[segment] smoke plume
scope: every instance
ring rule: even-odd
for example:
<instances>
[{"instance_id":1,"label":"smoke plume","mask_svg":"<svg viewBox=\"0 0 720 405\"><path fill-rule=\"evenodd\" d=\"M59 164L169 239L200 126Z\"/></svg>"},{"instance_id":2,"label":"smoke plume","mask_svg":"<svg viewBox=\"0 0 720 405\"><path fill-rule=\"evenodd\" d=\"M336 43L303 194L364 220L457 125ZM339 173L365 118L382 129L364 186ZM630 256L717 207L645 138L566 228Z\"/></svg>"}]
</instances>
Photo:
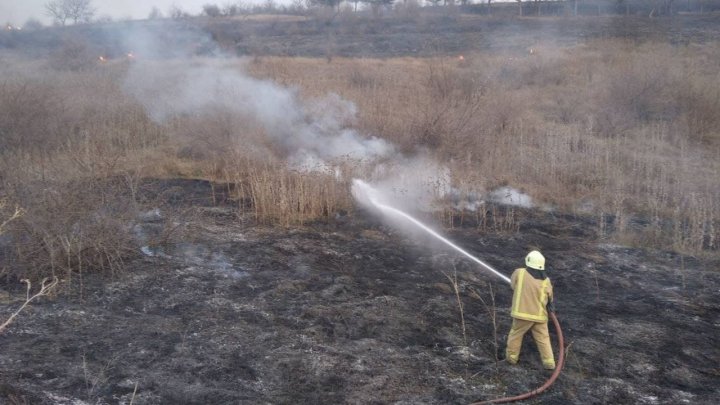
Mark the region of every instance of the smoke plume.
<instances>
[{"instance_id":1,"label":"smoke plume","mask_svg":"<svg viewBox=\"0 0 720 405\"><path fill-rule=\"evenodd\" d=\"M340 158L359 160L369 160L390 155L393 151L392 145L378 137L362 135L351 127L356 115L356 105L334 94L304 104L295 90L272 82L251 77L245 71L244 59L223 57L216 49L214 58L199 58L188 55L157 63L151 59L152 55L167 54L168 50L155 50L154 37L148 32L134 32L125 39L132 44L127 48L142 49L141 55L128 71L123 89L142 103L153 120L162 124L174 117L210 113L214 111L227 112L251 119L261 127L272 142L287 153L288 163L295 167L310 170L316 168L327 169L327 161Z\"/></svg>"},{"instance_id":2,"label":"smoke plume","mask_svg":"<svg viewBox=\"0 0 720 405\"><path fill-rule=\"evenodd\" d=\"M252 122L259 127L290 167L307 171L333 171L339 176L343 175L332 163L337 160L350 160L366 166L367 180L387 203L404 210L415 211L434 211L440 199L461 209L477 209L483 201L479 194L462 193L453 188L450 170L423 152L411 157L400 154L392 144L380 138L360 133L353 128L358 110L353 103L333 93L313 100L302 100L296 89L283 86L271 81L254 78L246 73L246 59L224 55L206 34L173 24L167 24L156 30L136 28L124 33L121 42L138 57L129 67L123 89L143 104L152 119L159 123L165 123L176 117L197 116L222 111ZM501 200L510 192L506 190L488 198ZM529 204L529 199L513 194L521 200L521 205ZM198 49L202 49L203 57L196 56ZM361 193L353 189L356 198Z\"/></svg>"}]
</instances>

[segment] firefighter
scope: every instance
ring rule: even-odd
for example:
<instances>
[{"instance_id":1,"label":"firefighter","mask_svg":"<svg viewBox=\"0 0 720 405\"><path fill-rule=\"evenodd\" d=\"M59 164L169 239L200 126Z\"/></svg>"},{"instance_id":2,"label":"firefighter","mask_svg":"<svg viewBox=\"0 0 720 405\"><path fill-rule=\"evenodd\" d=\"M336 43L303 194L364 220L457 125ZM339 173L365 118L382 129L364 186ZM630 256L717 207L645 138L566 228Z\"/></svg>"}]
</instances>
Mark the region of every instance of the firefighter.
<instances>
[{"instance_id":1,"label":"firefighter","mask_svg":"<svg viewBox=\"0 0 720 405\"><path fill-rule=\"evenodd\" d=\"M537 345L544 368L551 370L555 368L555 361L548 331L548 311L554 312L552 284L545 271L545 259L539 251L533 250L525 258L526 267L517 269L513 273L511 277L511 287L514 291L512 300L511 315L513 319L512 326L507 339L506 358L510 364L516 364L519 359L523 338L526 332L530 330Z\"/></svg>"}]
</instances>

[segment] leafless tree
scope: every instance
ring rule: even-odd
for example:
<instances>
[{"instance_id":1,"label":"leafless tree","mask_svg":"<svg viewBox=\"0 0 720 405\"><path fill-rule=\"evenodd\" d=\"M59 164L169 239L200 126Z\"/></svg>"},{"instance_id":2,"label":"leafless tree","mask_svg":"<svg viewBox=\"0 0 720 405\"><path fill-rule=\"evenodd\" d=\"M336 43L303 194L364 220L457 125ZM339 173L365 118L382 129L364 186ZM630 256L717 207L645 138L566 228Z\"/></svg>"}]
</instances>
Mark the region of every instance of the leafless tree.
<instances>
[{"instance_id":1,"label":"leafless tree","mask_svg":"<svg viewBox=\"0 0 720 405\"><path fill-rule=\"evenodd\" d=\"M46 15L47 15L53 18L55 22L63 26L65 25L68 17L63 8L63 0L54 0L45 4Z\"/></svg>"},{"instance_id":2,"label":"leafless tree","mask_svg":"<svg viewBox=\"0 0 720 405\"><path fill-rule=\"evenodd\" d=\"M58 23L63 26L65 25L68 20L72 20L74 24L78 24L80 22L87 22L91 20L95 13L94 7L92 7L91 0L52 0L45 5L46 14L54 19Z\"/></svg>"},{"instance_id":3,"label":"leafless tree","mask_svg":"<svg viewBox=\"0 0 720 405\"><path fill-rule=\"evenodd\" d=\"M173 4L170 8L167 14L171 17L169 18L176 20L189 17L189 14L183 10L179 5Z\"/></svg>"},{"instance_id":4,"label":"leafless tree","mask_svg":"<svg viewBox=\"0 0 720 405\"><path fill-rule=\"evenodd\" d=\"M163 18L162 12L161 12L159 8L155 7L152 7L151 11L149 14L148 19L154 20Z\"/></svg>"},{"instance_id":5,"label":"leafless tree","mask_svg":"<svg viewBox=\"0 0 720 405\"><path fill-rule=\"evenodd\" d=\"M91 0L63 0L67 5L69 16L73 21L76 25L79 22L88 22L94 16L95 12L94 8L91 4Z\"/></svg>"},{"instance_id":6,"label":"leafless tree","mask_svg":"<svg viewBox=\"0 0 720 405\"><path fill-rule=\"evenodd\" d=\"M221 16L221 10L219 6L215 4L212 4L208 3L208 4L203 5L203 13L207 16L212 18Z\"/></svg>"}]
</instances>

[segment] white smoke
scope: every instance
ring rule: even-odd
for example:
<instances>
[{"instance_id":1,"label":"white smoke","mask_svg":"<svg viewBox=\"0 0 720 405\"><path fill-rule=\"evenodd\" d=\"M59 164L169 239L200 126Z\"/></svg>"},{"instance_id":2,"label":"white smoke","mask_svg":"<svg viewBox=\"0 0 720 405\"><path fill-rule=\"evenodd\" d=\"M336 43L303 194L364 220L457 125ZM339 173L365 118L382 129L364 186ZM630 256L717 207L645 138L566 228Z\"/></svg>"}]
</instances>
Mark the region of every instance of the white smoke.
<instances>
[{"instance_id":1,"label":"white smoke","mask_svg":"<svg viewBox=\"0 0 720 405\"><path fill-rule=\"evenodd\" d=\"M138 49L139 59L129 68L123 89L142 103L153 120L163 124L174 117L200 115L220 111L229 112L259 125L272 143L281 149L289 166L300 170L333 173L337 178L343 175L333 161L347 159L372 165L368 180L386 202L398 208L413 211L435 211L442 199L460 209L478 209L484 202L479 193L461 193L453 187L450 169L424 154L408 157L398 153L392 144L380 138L361 134L353 128L356 120L357 108L353 103L334 94L308 101L301 100L297 90L283 86L271 81L251 77L245 71L245 60L223 57L219 51L208 44L208 38L202 34L178 30L177 36L183 44L199 44L216 57L200 58L191 56L189 48L172 50L158 40L158 34L145 30L136 30L126 35L124 40L128 49ZM510 202L525 206L531 203L529 197L516 193L511 195ZM507 190L501 190L487 198L502 203L507 202ZM165 25L162 34L165 38L173 36Z\"/></svg>"},{"instance_id":2,"label":"white smoke","mask_svg":"<svg viewBox=\"0 0 720 405\"><path fill-rule=\"evenodd\" d=\"M249 117L262 128L270 140L287 152L289 164L305 170L328 169L327 161L342 158L358 160L373 159L393 153L393 147L387 142L376 137L362 135L352 128L357 111L354 104L334 94L304 104L295 89L282 86L269 80L256 79L245 73L244 60L237 58L199 58L186 55L182 57L183 49L175 52L161 48L155 34L144 30L136 30L127 34L124 40L128 49L138 49L138 60L129 68L123 89L143 104L152 119L161 124L176 116L199 115L215 111L224 111L244 117ZM171 55L174 59L153 60L153 55ZM183 32L184 38L190 34ZM206 43L199 39L197 43Z\"/></svg>"},{"instance_id":3,"label":"white smoke","mask_svg":"<svg viewBox=\"0 0 720 405\"><path fill-rule=\"evenodd\" d=\"M535 207L532 198L519 190L505 186L485 193L480 190L460 190L453 186L451 169L427 157L417 157L413 158L397 157L392 162L377 165L371 179L367 181L353 181L352 193L357 202L366 209L378 210L372 201L376 201L407 212L424 212L429 213L443 209L451 208L460 211L475 211L483 208L488 203L529 208Z\"/></svg>"},{"instance_id":4,"label":"white smoke","mask_svg":"<svg viewBox=\"0 0 720 405\"><path fill-rule=\"evenodd\" d=\"M488 195L488 200L505 205L517 206L525 208L530 208L534 206L532 199L530 196L514 188L505 186L492 191Z\"/></svg>"},{"instance_id":5,"label":"white smoke","mask_svg":"<svg viewBox=\"0 0 720 405\"><path fill-rule=\"evenodd\" d=\"M370 181L385 202L399 208L414 211L424 211L429 212L435 210L437 202L452 190L450 169L425 155L410 157L396 155L391 159L376 165L372 173Z\"/></svg>"}]
</instances>

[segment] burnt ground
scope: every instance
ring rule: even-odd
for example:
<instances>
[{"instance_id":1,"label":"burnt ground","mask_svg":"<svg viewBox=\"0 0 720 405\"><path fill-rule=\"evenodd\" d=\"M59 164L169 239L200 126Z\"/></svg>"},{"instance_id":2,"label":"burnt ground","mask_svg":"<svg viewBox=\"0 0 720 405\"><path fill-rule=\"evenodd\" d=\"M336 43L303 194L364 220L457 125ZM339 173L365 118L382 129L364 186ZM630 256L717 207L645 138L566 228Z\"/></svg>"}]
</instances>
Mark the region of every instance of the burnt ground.
<instances>
[{"instance_id":1,"label":"burnt ground","mask_svg":"<svg viewBox=\"0 0 720 405\"><path fill-rule=\"evenodd\" d=\"M244 403L373 404L463 403L529 391L547 379L528 335L519 366L496 363L492 315L497 315L498 339L501 352L510 324L508 310L511 294L507 285L453 254L410 240L360 211L327 223L289 229L256 226L236 215L233 206L212 206L205 183L173 182L171 200L191 195L196 213L186 224L192 237L151 248L128 263L128 272L114 279L86 276L82 292L75 285L54 299L45 298L30 306L0 338L0 402L20 404L129 404L137 385L133 404L203 404ZM509 275L531 245L541 248L548 259L556 290L558 314L568 343L568 359L563 373L551 390L529 403L565 404L620 403L715 403L720 393L720 273L716 262L687 257L681 261L678 255L599 243L586 219L526 211L519 233L501 235L484 233L470 227L448 231L449 237ZM457 270L467 329L464 343L456 297L442 270L450 274ZM23 292L15 291L1 304L4 316L19 306ZM140 225L149 232L169 220L155 217ZM493 312L491 289L497 304Z\"/></svg>"},{"instance_id":2,"label":"burnt ground","mask_svg":"<svg viewBox=\"0 0 720 405\"><path fill-rule=\"evenodd\" d=\"M150 32L158 43L155 57L174 57L178 55L214 55L219 47L228 55L248 56L363 57L383 58L411 56L422 57L470 52L491 52L499 50L526 53L528 48L543 44L556 44L560 46L572 46L592 40L617 38L638 43L653 41L684 45L710 43L720 40L720 20L715 14L681 15L670 17L650 18L634 16L612 16L572 18L552 17L533 18L493 17L466 14L447 16L435 13L424 13L413 19L356 17L350 18L325 18L252 20L219 18L211 19L199 18L183 20L134 21L105 24L88 24L31 31L0 31L0 49L18 50L31 55L43 57L81 42L93 62L99 52L112 59L125 57L128 52L126 38Z\"/></svg>"},{"instance_id":3,"label":"burnt ground","mask_svg":"<svg viewBox=\"0 0 720 405\"><path fill-rule=\"evenodd\" d=\"M211 22L203 27L220 46L239 55L309 56L378 57L453 55L465 52L519 51L525 53L529 47L549 43L564 46L572 46L595 39L618 38L635 42L656 41L677 44L695 44L716 41L720 38L718 16L686 16L656 19L634 17L566 18L490 18L478 16L464 15L458 18L429 17L415 21L393 19L347 22L339 21L329 25L311 21L269 24L265 23L240 24L224 21Z\"/></svg>"}]
</instances>

